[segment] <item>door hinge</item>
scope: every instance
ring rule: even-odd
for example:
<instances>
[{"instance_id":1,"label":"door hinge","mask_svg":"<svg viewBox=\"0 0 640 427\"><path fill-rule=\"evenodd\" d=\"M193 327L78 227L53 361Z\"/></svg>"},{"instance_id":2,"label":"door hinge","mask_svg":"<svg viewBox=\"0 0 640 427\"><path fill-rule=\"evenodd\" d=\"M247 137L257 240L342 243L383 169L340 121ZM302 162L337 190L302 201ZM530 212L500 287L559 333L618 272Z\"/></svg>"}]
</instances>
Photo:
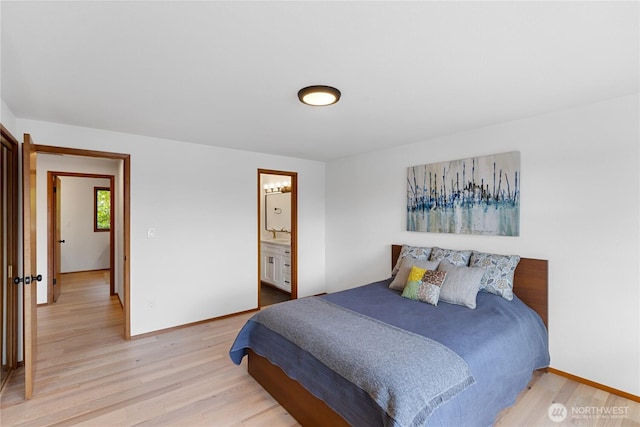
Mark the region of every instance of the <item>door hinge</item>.
<instances>
[{"instance_id":1,"label":"door hinge","mask_svg":"<svg viewBox=\"0 0 640 427\"><path fill-rule=\"evenodd\" d=\"M57 283L57 281L54 277L53 282L54 287Z\"/></svg>"}]
</instances>

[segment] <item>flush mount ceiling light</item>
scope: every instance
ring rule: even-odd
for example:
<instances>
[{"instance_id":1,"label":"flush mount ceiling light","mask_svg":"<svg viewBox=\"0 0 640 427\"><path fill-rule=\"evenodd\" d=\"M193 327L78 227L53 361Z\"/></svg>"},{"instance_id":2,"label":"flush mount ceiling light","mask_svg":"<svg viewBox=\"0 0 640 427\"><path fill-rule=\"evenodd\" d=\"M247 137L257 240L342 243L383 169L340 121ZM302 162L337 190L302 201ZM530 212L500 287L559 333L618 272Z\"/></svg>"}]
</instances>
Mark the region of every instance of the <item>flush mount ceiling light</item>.
<instances>
[{"instance_id":1,"label":"flush mount ceiling light","mask_svg":"<svg viewBox=\"0 0 640 427\"><path fill-rule=\"evenodd\" d=\"M302 103L313 106L325 106L335 104L340 98L341 94L339 90L333 87L320 85L313 86L309 86L302 89L298 92L298 98Z\"/></svg>"}]
</instances>

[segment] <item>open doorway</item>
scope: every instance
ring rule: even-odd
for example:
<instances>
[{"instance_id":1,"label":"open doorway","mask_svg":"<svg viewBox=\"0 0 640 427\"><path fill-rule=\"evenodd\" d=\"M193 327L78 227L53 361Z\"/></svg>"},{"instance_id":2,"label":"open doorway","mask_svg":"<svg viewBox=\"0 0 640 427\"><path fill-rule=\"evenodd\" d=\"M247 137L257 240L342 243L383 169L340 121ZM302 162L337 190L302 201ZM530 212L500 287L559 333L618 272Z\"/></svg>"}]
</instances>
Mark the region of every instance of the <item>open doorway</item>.
<instances>
[{"instance_id":1,"label":"open doorway","mask_svg":"<svg viewBox=\"0 0 640 427\"><path fill-rule=\"evenodd\" d=\"M109 283L115 285L115 292L118 296L124 311L124 325L123 338L127 340L131 339L130 318L130 280L129 246L130 238L130 155L126 154L40 145L35 145L35 149L38 159L39 176L43 176L41 187L43 197L38 206L49 206L45 171L53 171L59 175L67 174L79 176L83 174L94 175L98 174L116 178L109 186L112 190L114 212L113 210L114 225L108 234L114 237L110 240L110 248L114 255L109 255L111 265ZM47 234L47 240L54 240L47 229L49 220L45 212L40 223L44 228L38 233L42 235ZM48 298L48 289L39 289L38 295L42 294L47 296L42 302L46 303ZM48 279L50 267L47 256L47 265L46 270ZM43 288L47 286L48 282L43 284ZM67 240L63 238L57 240Z\"/></svg>"},{"instance_id":2,"label":"open doorway","mask_svg":"<svg viewBox=\"0 0 640 427\"><path fill-rule=\"evenodd\" d=\"M64 287L64 278L70 273L101 271L110 288L109 295L116 295L114 236L114 219L116 195L114 191L115 175L47 171L47 215L48 267L47 302L51 304L57 301Z\"/></svg>"},{"instance_id":3,"label":"open doorway","mask_svg":"<svg viewBox=\"0 0 640 427\"><path fill-rule=\"evenodd\" d=\"M297 173L292 172L258 169L258 273L258 307L261 307L288 300L297 298Z\"/></svg>"}]
</instances>

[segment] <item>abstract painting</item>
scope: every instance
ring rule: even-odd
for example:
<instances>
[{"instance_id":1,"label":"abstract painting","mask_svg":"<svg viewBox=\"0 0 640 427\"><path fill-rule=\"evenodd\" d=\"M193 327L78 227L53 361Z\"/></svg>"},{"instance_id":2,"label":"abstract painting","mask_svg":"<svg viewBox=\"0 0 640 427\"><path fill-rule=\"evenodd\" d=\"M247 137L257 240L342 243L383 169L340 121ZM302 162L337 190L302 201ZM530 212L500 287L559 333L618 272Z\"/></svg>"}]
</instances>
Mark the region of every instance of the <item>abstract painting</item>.
<instances>
[{"instance_id":1,"label":"abstract painting","mask_svg":"<svg viewBox=\"0 0 640 427\"><path fill-rule=\"evenodd\" d=\"M520 223L520 152L510 152L499 154L409 167L407 173L407 231L508 236L519 236Z\"/></svg>"}]
</instances>

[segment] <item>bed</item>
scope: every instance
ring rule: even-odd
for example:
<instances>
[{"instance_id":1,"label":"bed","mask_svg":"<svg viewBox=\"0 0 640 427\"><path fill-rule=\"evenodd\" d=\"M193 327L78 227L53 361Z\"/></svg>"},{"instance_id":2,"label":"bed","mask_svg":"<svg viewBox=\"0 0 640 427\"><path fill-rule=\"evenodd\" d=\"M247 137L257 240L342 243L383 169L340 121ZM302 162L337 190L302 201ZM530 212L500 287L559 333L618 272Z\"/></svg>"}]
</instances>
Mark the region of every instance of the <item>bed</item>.
<instances>
[{"instance_id":1,"label":"bed","mask_svg":"<svg viewBox=\"0 0 640 427\"><path fill-rule=\"evenodd\" d=\"M545 368L549 362L547 342L547 300L548 264L546 260L521 258L516 268L513 281L514 297L512 301L484 292L478 292L476 310L444 302L435 306L401 298L399 292L389 289L390 279L331 294L288 302L262 310L243 327L230 351L231 359L238 364L247 354L249 373L295 418L304 426L377 425L492 425L499 411L513 404L518 393L527 386L534 370ZM396 265L402 246L392 245L392 266ZM367 334L379 338L361 348ZM325 349L325 342L333 342L338 350ZM382 370L369 376L370 364ZM422 387L432 382L438 386ZM314 312L319 318L311 321Z\"/></svg>"}]
</instances>

